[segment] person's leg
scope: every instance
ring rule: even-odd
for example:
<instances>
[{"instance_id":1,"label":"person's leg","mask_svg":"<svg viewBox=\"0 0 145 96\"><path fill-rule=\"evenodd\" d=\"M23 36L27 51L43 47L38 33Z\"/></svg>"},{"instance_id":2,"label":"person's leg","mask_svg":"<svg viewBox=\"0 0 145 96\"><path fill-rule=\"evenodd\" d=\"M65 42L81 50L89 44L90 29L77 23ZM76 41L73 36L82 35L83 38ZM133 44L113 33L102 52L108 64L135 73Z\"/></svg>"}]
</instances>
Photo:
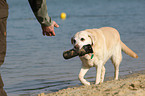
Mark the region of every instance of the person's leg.
<instances>
[{"instance_id":1,"label":"person's leg","mask_svg":"<svg viewBox=\"0 0 145 96\"><path fill-rule=\"evenodd\" d=\"M4 86L3 81L1 77L1 73L0 75L0 96L7 96L7 95L4 89L3 88Z\"/></svg>"},{"instance_id":2,"label":"person's leg","mask_svg":"<svg viewBox=\"0 0 145 96\"><path fill-rule=\"evenodd\" d=\"M6 19L8 18L2 18L4 19L0 19L0 66L4 63L4 59L6 54Z\"/></svg>"},{"instance_id":3,"label":"person's leg","mask_svg":"<svg viewBox=\"0 0 145 96\"><path fill-rule=\"evenodd\" d=\"M4 61L6 53L6 28L7 24L8 10L3 11L5 10L1 10L4 12L0 12L1 13L5 12L5 17L3 13L2 15L4 16L0 16L1 17L0 20L0 67L4 62ZM3 90L4 85L1 77L1 73L0 76L0 96L7 96L7 95L4 89Z\"/></svg>"}]
</instances>

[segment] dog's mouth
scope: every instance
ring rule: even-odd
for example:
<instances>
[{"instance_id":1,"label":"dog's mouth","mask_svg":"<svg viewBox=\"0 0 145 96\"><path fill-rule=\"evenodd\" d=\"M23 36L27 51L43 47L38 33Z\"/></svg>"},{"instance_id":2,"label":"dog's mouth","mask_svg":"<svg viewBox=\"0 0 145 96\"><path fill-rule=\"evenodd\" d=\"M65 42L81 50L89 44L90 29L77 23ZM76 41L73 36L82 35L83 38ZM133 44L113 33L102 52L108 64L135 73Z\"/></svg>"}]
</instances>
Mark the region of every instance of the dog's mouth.
<instances>
[{"instance_id":1,"label":"dog's mouth","mask_svg":"<svg viewBox=\"0 0 145 96\"><path fill-rule=\"evenodd\" d=\"M89 55L90 54L86 54L82 56L79 57L85 57Z\"/></svg>"}]
</instances>

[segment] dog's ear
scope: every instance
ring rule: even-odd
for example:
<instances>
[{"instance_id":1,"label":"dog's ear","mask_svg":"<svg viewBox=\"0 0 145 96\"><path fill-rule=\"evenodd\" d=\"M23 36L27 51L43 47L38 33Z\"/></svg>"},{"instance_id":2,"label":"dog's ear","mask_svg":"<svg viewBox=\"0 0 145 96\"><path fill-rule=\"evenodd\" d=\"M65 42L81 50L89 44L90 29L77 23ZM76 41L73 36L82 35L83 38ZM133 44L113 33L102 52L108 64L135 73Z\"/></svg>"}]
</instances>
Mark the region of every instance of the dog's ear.
<instances>
[{"instance_id":1,"label":"dog's ear","mask_svg":"<svg viewBox=\"0 0 145 96\"><path fill-rule=\"evenodd\" d=\"M71 40L71 44L73 44L73 40L74 40L72 36Z\"/></svg>"},{"instance_id":2,"label":"dog's ear","mask_svg":"<svg viewBox=\"0 0 145 96\"><path fill-rule=\"evenodd\" d=\"M95 39L95 37L90 33L88 33L88 37L90 37L92 42L92 45L94 45Z\"/></svg>"}]
</instances>

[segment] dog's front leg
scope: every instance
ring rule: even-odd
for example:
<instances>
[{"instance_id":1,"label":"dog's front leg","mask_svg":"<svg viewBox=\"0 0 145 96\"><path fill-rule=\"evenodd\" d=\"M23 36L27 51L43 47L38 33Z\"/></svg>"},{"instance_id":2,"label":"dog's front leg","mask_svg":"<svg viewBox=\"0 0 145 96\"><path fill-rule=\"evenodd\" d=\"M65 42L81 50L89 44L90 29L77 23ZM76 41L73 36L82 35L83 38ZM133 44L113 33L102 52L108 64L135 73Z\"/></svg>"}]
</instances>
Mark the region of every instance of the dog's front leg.
<instances>
[{"instance_id":1,"label":"dog's front leg","mask_svg":"<svg viewBox=\"0 0 145 96\"><path fill-rule=\"evenodd\" d=\"M102 67L101 75L101 79L100 83L103 83L105 75L105 66Z\"/></svg>"},{"instance_id":2,"label":"dog's front leg","mask_svg":"<svg viewBox=\"0 0 145 96\"><path fill-rule=\"evenodd\" d=\"M101 80L101 74L102 68L102 64L99 64L95 66L96 68L96 80L95 84L99 84Z\"/></svg>"},{"instance_id":3,"label":"dog's front leg","mask_svg":"<svg viewBox=\"0 0 145 96\"><path fill-rule=\"evenodd\" d=\"M86 80L84 78L85 75L89 69L90 68L82 67L79 74L79 80L80 80L82 84L87 85L91 85L89 84L91 83Z\"/></svg>"}]
</instances>

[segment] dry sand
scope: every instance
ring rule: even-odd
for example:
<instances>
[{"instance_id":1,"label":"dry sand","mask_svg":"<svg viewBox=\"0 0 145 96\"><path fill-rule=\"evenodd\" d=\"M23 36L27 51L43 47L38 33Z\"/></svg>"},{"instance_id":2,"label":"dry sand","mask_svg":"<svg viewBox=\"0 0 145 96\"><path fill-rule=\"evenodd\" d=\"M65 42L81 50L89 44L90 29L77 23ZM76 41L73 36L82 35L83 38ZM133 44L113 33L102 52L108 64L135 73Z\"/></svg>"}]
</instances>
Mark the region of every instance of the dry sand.
<instances>
[{"instance_id":1,"label":"dry sand","mask_svg":"<svg viewBox=\"0 0 145 96\"><path fill-rule=\"evenodd\" d=\"M145 70L143 71L141 71L130 75L122 76L121 75L121 79L117 80L106 81L103 83L98 85L84 86L84 85L82 86L60 90L57 92L46 94L42 93L37 95L40 96L145 96Z\"/></svg>"}]
</instances>

